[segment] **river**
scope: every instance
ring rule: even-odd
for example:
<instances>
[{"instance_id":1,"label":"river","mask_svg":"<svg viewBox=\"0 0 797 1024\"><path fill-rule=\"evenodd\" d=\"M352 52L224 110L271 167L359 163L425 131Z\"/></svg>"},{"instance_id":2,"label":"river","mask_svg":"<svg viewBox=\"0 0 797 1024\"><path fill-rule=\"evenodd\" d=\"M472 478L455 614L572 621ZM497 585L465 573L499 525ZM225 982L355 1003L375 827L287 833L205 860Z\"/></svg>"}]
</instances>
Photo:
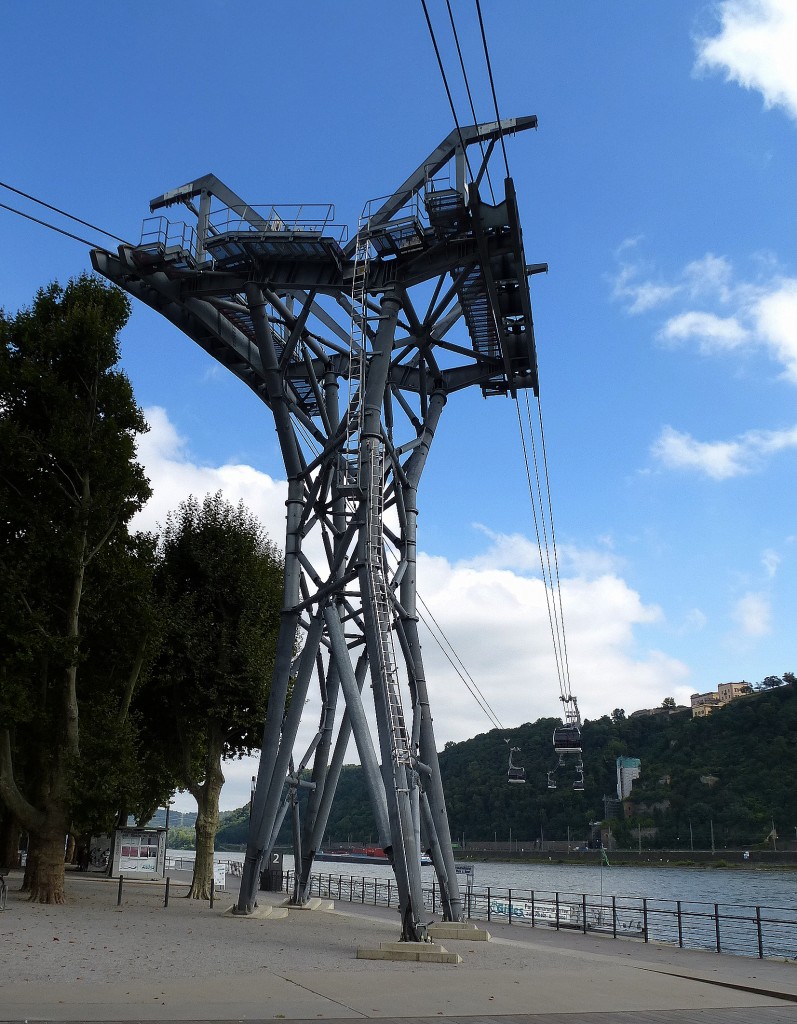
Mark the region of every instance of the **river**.
<instances>
[{"instance_id":1,"label":"river","mask_svg":"<svg viewBox=\"0 0 797 1024\"><path fill-rule=\"evenodd\" d=\"M712 868L672 866L651 867L558 864L525 864L498 862L474 862L474 884L480 888L490 886L506 889L577 893L608 897L613 896L709 903L757 905L797 910L797 872L785 869ZM339 864L320 862L316 866L316 874L392 879L392 871L388 865ZM193 861L195 854L194 850L167 850L169 858ZM216 852L216 861L243 861L243 854ZM423 881L431 882L435 874L430 866L422 869ZM293 870L293 855L284 854L283 870Z\"/></svg>"}]
</instances>

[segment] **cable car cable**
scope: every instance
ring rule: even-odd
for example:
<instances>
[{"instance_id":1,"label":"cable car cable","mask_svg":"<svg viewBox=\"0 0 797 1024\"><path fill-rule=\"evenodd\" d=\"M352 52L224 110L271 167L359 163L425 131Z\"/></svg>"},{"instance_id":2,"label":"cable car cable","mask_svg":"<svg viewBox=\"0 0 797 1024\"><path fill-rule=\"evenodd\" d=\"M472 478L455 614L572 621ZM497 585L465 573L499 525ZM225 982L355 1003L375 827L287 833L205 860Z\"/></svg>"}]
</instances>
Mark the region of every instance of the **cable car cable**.
<instances>
[{"instance_id":1,"label":"cable car cable","mask_svg":"<svg viewBox=\"0 0 797 1024\"><path fill-rule=\"evenodd\" d=\"M507 177L510 176L507 154L504 138L504 132L500 130L501 120L498 105L494 81L482 14L481 9L480 0L476 0L476 6L487 67L495 111L496 119L499 126L499 137L502 148Z\"/></svg>"},{"instance_id":2,"label":"cable car cable","mask_svg":"<svg viewBox=\"0 0 797 1024\"><path fill-rule=\"evenodd\" d=\"M51 230L81 243L91 248L106 251L103 247L43 220L42 220L20 210L0 202L0 208L4 209Z\"/></svg>"},{"instance_id":3,"label":"cable car cable","mask_svg":"<svg viewBox=\"0 0 797 1024\"><path fill-rule=\"evenodd\" d=\"M446 4L462 73L474 124L478 124L478 119L476 113L468 77L460 44L459 37L456 27L450 0L446 0ZM493 205L497 204L489 170L489 168L485 168L486 176ZM479 145L483 161L485 157L485 150L484 143L480 141Z\"/></svg>"},{"instance_id":4,"label":"cable car cable","mask_svg":"<svg viewBox=\"0 0 797 1024\"><path fill-rule=\"evenodd\" d=\"M438 67L440 72L457 132L459 137L465 160L471 180L473 180L473 174L467 154L467 147L465 146L460 125L457 117L452 95L444 69L440 52L426 4L426 0L421 0L422 6L426 20L428 29L438 63Z\"/></svg>"},{"instance_id":5,"label":"cable car cable","mask_svg":"<svg viewBox=\"0 0 797 1024\"><path fill-rule=\"evenodd\" d=\"M23 191L5 182L0 182L1 187L78 223L115 240L123 244L131 244L118 236L69 213L49 203ZM3 207L33 220L37 219L8 207ZM93 244L73 235L69 235L77 240L89 245ZM52 226L42 221L35 221L46 226Z\"/></svg>"}]
</instances>

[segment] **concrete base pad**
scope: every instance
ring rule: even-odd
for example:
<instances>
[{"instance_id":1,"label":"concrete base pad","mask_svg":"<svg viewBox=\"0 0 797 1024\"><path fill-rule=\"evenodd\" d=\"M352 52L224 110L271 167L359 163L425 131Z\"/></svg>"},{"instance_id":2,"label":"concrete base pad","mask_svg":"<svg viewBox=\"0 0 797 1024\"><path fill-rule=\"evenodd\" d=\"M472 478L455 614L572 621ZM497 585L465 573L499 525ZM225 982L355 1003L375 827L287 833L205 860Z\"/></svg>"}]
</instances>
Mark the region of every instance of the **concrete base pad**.
<instances>
[{"instance_id":1,"label":"concrete base pad","mask_svg":"<svg viewBox=\"0 0 797 1024\"><path fill-rule=\"evenodd\" d=\"M314 897L304 904L295 904L288 900L283 901L280 906L288 911L332 911L334 908L334 901Z\"/></svg>"},{"instance_id":2,"label":"concrete base pad","mask_svg":"<svg viewBox=\"0 0 797 1024\"><path fill-rule=\"evenodd\" d=\"M428 927L428 932L432 939L448 939L472 941L489 941L491 937L489 932L472 924L457 922L443 922L432 924Z\"/></svg>"},{"instance_id":3,"label":"concrete base pad","mask_svg":"<svg viewBox=\"0 0 797 1024\"><path fill-rule=\"evenodd\" d=\"M392 961L401 961L460 964L462 959L458 954L448 952L443 946L434 943L416 942L381 942L378 948L367 948L363 947L357 949L357 959Z\"/></svg>"},{"instance_id":4,"label":"concrete base pad","mask_svg":"<svg viewBox=\"0 0 797 1024\"><path fill-rule=\"evenodd\" d=\"M266 904L267 905L259 905L249 914L239 914L235 912L237 906L233 905L225 912L223 916L239 920L261 920L265 919L276 920L285 920L288 916L288 911L281 908Z\"/></svg>"}]
</instances>

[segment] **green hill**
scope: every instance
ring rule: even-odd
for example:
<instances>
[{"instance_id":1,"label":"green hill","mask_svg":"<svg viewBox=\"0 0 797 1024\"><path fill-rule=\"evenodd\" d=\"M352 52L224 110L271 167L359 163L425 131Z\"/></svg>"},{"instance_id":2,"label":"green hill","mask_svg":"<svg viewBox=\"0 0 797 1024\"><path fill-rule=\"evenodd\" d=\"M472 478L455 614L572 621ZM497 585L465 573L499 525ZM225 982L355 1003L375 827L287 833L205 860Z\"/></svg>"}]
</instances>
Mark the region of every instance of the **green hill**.
<instances>
[{"instance_id":1,"label":"green hill","mask_svg":"<svg viewBox=\"0 0 797 1024\"><path fill-rule=\"evenodd\" d=\"M585 772L585 792L572 791L572 776L560 769L558 790L546 788L546 772L556 764L551 739L557 719L543 719L520 726L507 737L496 729L460 743L448 743L439 756L454 842L499 841L566 840L569 834L575 843L588 839L590 823L605 819L604 796L616 797L616 758L621 755L641 758L641 773L626 804L626 817L614 819L611 827L620 845L636 845L636 828L642 827L645 847L685 847L690 843L690 822L695 849L710 847L712 825L716 848L752 846L765 842L773 823L782 839L788 839L797 825L797 771L794 750L797 733L797 690L791 684L741 697L707 717L693 719L689 711L634 717L614 721L608 716L584 723L582 732ZM328 840L362 842L377 838L360 767L346 766L342 774L327 831ZM248 807L232 814L219 830L218 845L245 842ZM506 776L509 754L508 740L520 749L519 761L526 767L526 785L508 785ZM290 841L286 826L280 840Z\"/></svg>"}]
</instances>

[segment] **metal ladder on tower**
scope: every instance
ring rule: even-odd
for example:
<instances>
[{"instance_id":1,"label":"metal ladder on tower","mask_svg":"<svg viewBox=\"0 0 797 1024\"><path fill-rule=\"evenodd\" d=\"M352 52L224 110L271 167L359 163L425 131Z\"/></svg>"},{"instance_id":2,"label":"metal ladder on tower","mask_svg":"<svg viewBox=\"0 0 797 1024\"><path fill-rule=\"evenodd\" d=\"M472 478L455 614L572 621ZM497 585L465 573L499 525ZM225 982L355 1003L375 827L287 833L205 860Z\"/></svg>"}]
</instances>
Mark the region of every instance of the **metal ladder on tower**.
<instances>
[{"instance_id":1,"label":"metal ladder on tower","mask_svg":"<svg viewBox=\"0 0 797 1024\"><path fill-rule=\"evenodd\" d=\"M367 479L366 510L366 558L371 600L378 631L378 646L380 662L380 675L384 680L392 754L395 764L409 765L411 761L411 748L401 698L393 640L391 604L384 564L383 540L384 447L381 440L370 438L366 441Z\"/></svg>"},{"instance_id":2,"label":"metal ladder on tower","mask_svg":"<svg viewBox=\"0 0 797 1024\"><path fill-rule=\"evenodd\" d=\"M369 437L362 452L365 386L368 343L368 274L370 255L367 219L361 217L356 241L351 294L351 319L345 437L339 467L339 487L346 498L348 517L356 515L361 502L365 501L366 561L368 585L378 636L379 673L384 682L392 754L395 764L410 764L411 752L399 688L391 620L391 602L384 570L383 534L384 446L379 438Z\"/></svg>"},{"instance_id":3,"label":"metal ladder on tower","mask_svg":"<svg viewBox=\"0 0 797 1024\"><path fill-rule=\"evenodd\" d=\"M367 224L361 217L356 242L352 282L351 303L352 310L351 317L346 415L346 434L343 445L339 467L339 488L350 497L361 492L360 441L362 432L364 409L364 398L368 337L367 285L370 254L370 244L367 232Z\"/></svg>"}]
</instances>

